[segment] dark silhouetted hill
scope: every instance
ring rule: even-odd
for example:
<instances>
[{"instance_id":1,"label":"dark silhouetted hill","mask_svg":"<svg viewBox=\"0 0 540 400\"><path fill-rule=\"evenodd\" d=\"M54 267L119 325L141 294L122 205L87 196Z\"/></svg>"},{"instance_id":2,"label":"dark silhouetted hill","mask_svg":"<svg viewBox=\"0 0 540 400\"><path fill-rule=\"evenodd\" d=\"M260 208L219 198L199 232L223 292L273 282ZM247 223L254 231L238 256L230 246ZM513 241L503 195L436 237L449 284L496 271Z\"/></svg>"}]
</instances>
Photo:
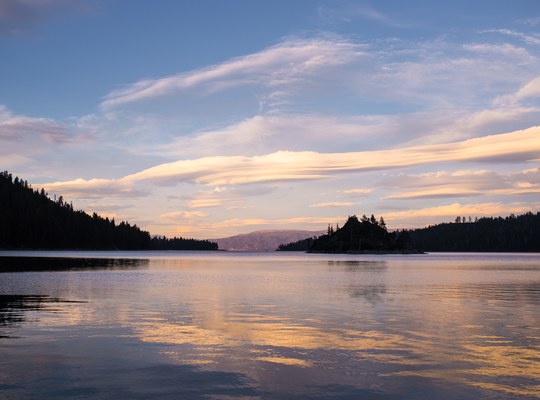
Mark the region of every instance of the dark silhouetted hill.
<instances>
[{"instance_id":1,"label":"dark silhouetted hill","mask_svg":"<svg viewBox=\"0 0 540 400\"><path fill-rule=\"evenodd\" d=\"M41 191L33 190L28 183L5 171L0 173L0 248L7 249L107 249L134 250L159 249L196 249L213 250L217 249L217 244L206 241L178 238L168 239L159 237L151 238L148 232L126 222L115 223L114 219L102 218L95 213L91 216L80 210L74 210L71 204L64 201L62 195L54 202L43 189Z\"/></svg>"},{"instance_id":2,"label":"dark silhouetted hill","mask_svg":"<svg viewBox=\"0 0 540 400\"><path fill-rule=\"evenodd\" d=\"M474 220L458 217L455 223L444 223L424 228L409 231L410 241L410 246L427 251L456 252L540 252L540 213L528 212L522 215L504 217L486 217Z\"/></svg>"},{"instance_id":3,"label":"dark silhouetted hill","mask_svg":"<svg viewBox=\"0 0 540 400\"><path fill-rule=\"evenodd\" d=\"M308 251L316 253L367 253L390 252L407 252L407 234L402 232L388 232L383 218L377 221L373 215L370 218L363 216L360 221L355 215L349 217L344 226L335 230L331 227L329 227L327 234L319 237L310 244Z\"/></svg>"}]
</instances>

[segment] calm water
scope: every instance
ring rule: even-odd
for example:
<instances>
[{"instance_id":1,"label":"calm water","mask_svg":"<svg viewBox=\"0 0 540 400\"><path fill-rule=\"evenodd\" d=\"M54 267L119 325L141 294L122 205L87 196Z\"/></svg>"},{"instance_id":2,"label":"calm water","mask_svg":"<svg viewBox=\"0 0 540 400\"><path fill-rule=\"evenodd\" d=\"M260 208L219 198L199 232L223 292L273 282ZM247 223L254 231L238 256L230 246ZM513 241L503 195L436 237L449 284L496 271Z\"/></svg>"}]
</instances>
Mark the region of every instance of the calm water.
<instances>
[{"instance_id":1,"label":"calm water","mask_svg":"<svg viewBox=\"0 0 540 400\"><path fill-rule=\"evenodd\" d=\"M152 252L103 253L35 252L26 254L41 258L0 258L2 269L12 271L0 273L0 399L78 398L83 399L221 399L226 398L269 399L310 398L319 399L540 399L540 255L437 254L406 256L343 256L337 255Z\"/></svg>"}]
</instances>

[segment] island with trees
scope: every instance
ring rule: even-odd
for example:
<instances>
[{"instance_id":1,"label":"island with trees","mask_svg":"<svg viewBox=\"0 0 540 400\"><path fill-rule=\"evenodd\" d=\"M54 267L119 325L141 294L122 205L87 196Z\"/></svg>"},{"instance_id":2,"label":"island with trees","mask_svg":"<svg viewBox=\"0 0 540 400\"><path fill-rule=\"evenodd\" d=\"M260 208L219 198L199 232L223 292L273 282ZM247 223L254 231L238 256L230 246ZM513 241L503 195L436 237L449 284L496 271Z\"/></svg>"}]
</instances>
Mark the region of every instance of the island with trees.
<instances>
[{"instance_id":1,"label":"island with trees","mask_svg":"<svg viewBox=\"0 0 540 400\"><path fill-rule=\"evenodd\" d=\"M0 173L0 249L42 249L113 250L218 250L218 244L205 240L178 238L152 237L147 231L123 221L117 224L114 219L104 218L94 213L90 215L83 211L74 209L71 203L66 202L62 196L53 201L44 190L34 190L27 182L5 171Z\"/></svg>"},{"instance_id":2,"label":"island with trees","mask_svg":"<svg viewBox=\"0 0 540 400\"><path fill-rule=\"evenodd\" d=\"M389 232L382 217L377 220L373 214L370 218L364 215L360 219L355 215L349 216L343 227L336 226L336 228L329 226L326 234L316 238L309 238L302 243L297 243L296 247L307 246L307 251L311 253L410 253L417 252L407 247L407 233L402 231ZM281 250L285 250L294 248L295 244L290 244L282 246Z\"/></svg>"}]
</instances>

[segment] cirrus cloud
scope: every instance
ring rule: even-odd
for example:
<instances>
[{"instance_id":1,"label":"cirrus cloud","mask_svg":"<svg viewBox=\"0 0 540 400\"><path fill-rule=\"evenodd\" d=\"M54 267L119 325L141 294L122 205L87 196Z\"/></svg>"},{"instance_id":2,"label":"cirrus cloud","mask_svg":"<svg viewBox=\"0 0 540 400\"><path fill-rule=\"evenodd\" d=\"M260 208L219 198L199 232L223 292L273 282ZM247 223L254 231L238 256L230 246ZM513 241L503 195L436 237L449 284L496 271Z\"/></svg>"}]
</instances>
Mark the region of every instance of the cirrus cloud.
<instances>
[{"instance_id":1,"label":"cirrus cloud","mask_svg":"<svg viewBox=\"0 0 540 400\"><path fill-rule=\"evenodd\" d=\"M309 180L326 178L348 172L364 172L445 162L507 162L521 163L540 159L540 126L524 130L443 144L410 147L362 152L335 153L299 152L281 151L260 156L234 156L206 157L190 160L180 160L175 162L162 164L118 179L99 179L58 182L43 185L49 190L55 189L72 195L80 192L97 191L103 194L109 191L111 195L128 193L138 184L150 183L157 185L168 185L181 182L188 182L212 186L235 185L294 180ZM200 205L205 206L216 204L216 199L211 199L215 203Z\"/></svg>"},{"instance_id":2,"label":"cirrus cloud","mask_svg":"<svg viewBox=\"0 0 540 400\"><path fill-rule=\"evenodd\" d=\"M156 79L142 80L118 90L113 91L104 98L101 104L101 108L108 109L131 103L163 96L195 87L201 87L210 92L220 91L236 86L242 86L250 84L264 84L282 91L289 85L321 69L345 63L362 54L360 46L344 40L334 40L317 39L313 40L289 40L260 52L233 59L223 63L202 69Z\"/></svg>"}]
</instances>

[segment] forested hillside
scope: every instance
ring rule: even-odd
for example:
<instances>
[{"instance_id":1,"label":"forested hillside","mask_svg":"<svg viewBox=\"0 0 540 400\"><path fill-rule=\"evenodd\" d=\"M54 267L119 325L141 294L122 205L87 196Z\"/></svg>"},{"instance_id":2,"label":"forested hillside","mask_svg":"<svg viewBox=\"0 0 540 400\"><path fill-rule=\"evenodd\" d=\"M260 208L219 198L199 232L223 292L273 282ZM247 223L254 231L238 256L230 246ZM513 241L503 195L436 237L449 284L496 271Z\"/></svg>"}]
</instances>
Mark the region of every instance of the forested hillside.
<instances>
[{"instance_id":1,"label":"forested hillside","mask_svg":"<svg viewBox=\"0 0 540 400\"><path fill-rule=\"evenodd\" d=\"M294 242L290 242L285 244L280 244L276 250L279 251L308 251L313 242L318 238L316 237L307 237L309 238L302 239Z\"/></svg>"},{"instance_id":2,"label":"forested hillside","mask_svg":"<svg viewBox=\"0 0 540 400\"><path fill-rule=\"evenodd\" d=\"M33 189L27 182L5 171L0 173L0 248L7 249L109 249L132 250L159 249L198 249L213 250L217 249L217 244L206 241L179 238L169 239L160 237L151 238L149 233L135 226L123 221L118 224L112 219L100 217L95 213L91 216L80 210L74 210L71 204L64 201L62 196L55 200L50 199L44 190L38 191Z\"/></svg>"},{"instance_id":3,"label":"forested hillside","mask_svg":"<svg viewBox=\"0 0 540 400\"><path fill-rule=\"evenodd\" d=\"M280 245L277 250L282 251L343 252L375 251L388 250L402 250L406 252L428 251L451 252L540 252L540 213L528 212L522 215L503 217L466 218L462 217L457 217L454 223L443 223L419 229L387 232L383 219L377 221L374 217L368 218L364 216L360 221L354 216L350 218L342 229L329 227L328 233L318 238L308 238L295 242Z\"/></svg>"},{"instance_id":4,"label":"forested hillside","mask_svg":"<svg viewBox=\"0 0 540 400\"><path fill-rule=\"evenodd\" d=\"M540 211L535 214L529 212L522 215L511 215L507 217L487 217L474 220L458 217L455 223L445 223L409 231L409 247L426 251L467 251L490 252L527 252L540 251Z\"/></svg>"}]
</instances>

